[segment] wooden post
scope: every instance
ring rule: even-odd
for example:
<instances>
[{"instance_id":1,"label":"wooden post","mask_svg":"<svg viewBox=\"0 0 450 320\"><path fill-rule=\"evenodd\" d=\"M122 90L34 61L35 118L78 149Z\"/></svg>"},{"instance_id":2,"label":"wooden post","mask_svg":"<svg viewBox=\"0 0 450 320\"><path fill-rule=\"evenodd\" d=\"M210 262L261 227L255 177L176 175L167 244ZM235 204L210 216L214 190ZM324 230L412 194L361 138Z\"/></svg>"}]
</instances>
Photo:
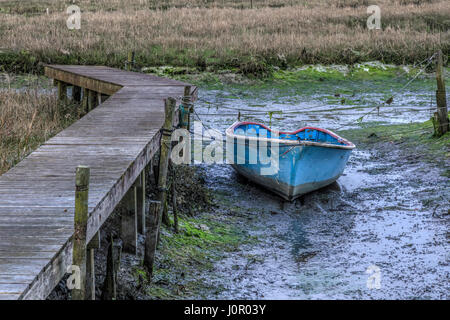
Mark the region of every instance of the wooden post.
<instances>
[{"instance_id":1,"label":"wooden post","mask_svg":"<svg viewBox=\"0 0 450 320\"><path fill-rule=\"evenodd\" d=\"M89 94L89 89L85 88L83 88L82 106L83 113L87 113L89 110L88 98Z\"/></svg>"},{"instance_id":2,"label":"wooden post","mask_svg":"<svg viewBox=\"0 0 450 320\"><path fill-rule=\"evenodd\" d=\"M162 217L162 221L167 225L169 225L169 221L167 213L164 209L167 199L167 176L168 168L171 146L171 136L173 124L173 118L176 104L176 100L170 97L165 100L165 121L162 129L161 142L160 153L159 166L158 183L157 198L161 203Z\"/></svg>"},{"instance_id":3,"label":"wooden post","mask_svg":"<svg viewBox=\"0 0 450 320\"><path fill-rule=\"evenodd\" d=\"M57 84L58 92L58 100L66 102L67 100L67 84L61 81L57 80L55 80L56 84Z\"/></svg>"},{"instance_id":4,"label":"wooden post","mask_svg":"<svg viewBox=\"0 0 450 320\"><path fill-rule=\"evenodd\" d=\"M137 254L137 227L136 194L136 187L134 184L128 191L122 200L121 211L121 238L123 242L123 251L128 253Z\"/></svg>"},{"instance_id":5,"label":"wooden post","mask_svg":"<svg viewBox=\"0 0 450 320\"><path fill-rule=\"evenodd\" d=\"M72 97L73 101L77 102L78 104L81 100L81 87L77 86L74 85L72 88Z\"/></svg>"},{"instance_id":6,"label":"wooden post","mask_svg":"<svg viewBox=\"0 0 450 320\"><path fill-rule=\"evenodd\" d=\"M138 229L141 234L145 235L145 227L146 229L145 222L146 205L145 201L146 197L145 188L146 181L145 176L146 171L144 169L143 171L138 178L137 189L137 213Z\"/></svg>"},{"instance_id":7,"label":"wooden post","mask_svg":"<svg viewBox=\"0 0 450 320\"><path fill-rule=\"evenodd\" d=\"M91 240L87 246L88 254L86 273L87 274L86 291L86 299L95 300L96 285L95 282L95 249L100 249L100 232L98 231Z\"/></svg>"},{"instance_id":8,"label":"wooden post","mask_svg":"<svg viewBox=\"0 0 450 320\"><path fill-rule=\"evenodd\" d=\"M436 93L437 111L432 119L435 131L434 135L439 137L449 131L449 123L446 96L445 84L443 62L442 52L440 49L437 53L436 70L437 89Z\"/></svg>"},{"instance_id":9,"label":"wooden post","mask_svg":"<svg viewBox=\"0 0 450 320\"><path fill-rule=\"evenodd\" d=\"M86 241L86 237L88 214L88 199L89 187L90 171L89 167L83 166L78 166L76 170L75 210L74 223L73 252L73 265L78 267L80 271L80 287L72 289L72 300L85 300L86 296L86 252L87 246Z\"/></svg>"},{"instance_id":10,"label":"wooden post","mask_svg":"<svg viewBox=\"0 0 450 320\"><path fill-rule=\"evenodd\" d=\"M92 90L88 90L88 111L90 111L94 109L97 105L98 101L97 96L97 92L96 92Z\"/></svg>"},{"instance_id":11,"label":"wooden post","mask_svg":"<svg viewBox=\"0 0 450 320\"><path fill-rule=\"evenodd\" d=\"M184 111L183 116L181 119L182 122L181 127L188 130L190 129L190 115L191 103L190 105L191 100L190 96L191 92L191 86L185 86L184 89L184 95L182 100L182 104L184 108Z\"/></svg>"},{"instance_id":12,"label":"wooden post","mask_svg":"<svg viewBox=\"0 0 450 320\"><path fill-rule=\"evenodd\" d=\"M172 197L172 209L174 217L174 230L177 234L178 232L178 220L177 203L177 199L176 186L175 181L177 180L176 177L176 171L173 162L171 166L173 174L173 178L171 187Z\"/></svg>"},{"instance_id":13,"label":"wooden post","mask_svg":"<svg viewBox=\"0 0 450 320\"><path fill-rule=\"evenodd\" d=\"M127 70L130 71L132 70L132 64L134 64L134 58L135 54L134 51L129 51L128 53L127 66Z\"/></svg>"},{"instance_id":14,"label":"wooden post","mask_svg":"<svg viewBox=\"0 0 450 320\"><path fill-rule=\"evenodd\" d=\"M146 231L145 246L144 261L144 265L146 268L151 278L153 271L154 259L156 251L157 246L160 223L161 203L160 201L149 201L149 223L148 227Z\"/></svg>"},{"instance_id":15,"label":"wooden post","mask_svg":"<svg viewBox=\"0 0 450 320\"><path fill-rule=\"evenodd\" d=\"M120 244L114 242L112 235L111 237L110 244L108 248L107 259L107 264L105 280L103 285L101 299L104 300L116 300L117 296L117 274L120 266L121 254L121 248Z\"/></svg>"},{"instance_id":16,"label":"wooden post","mask_svg":"<svg viewBox=\"0 0 450 320\"><path fill-rule=\"evenodd\" d=\"M97 93L97 105L96 103L97 106L101 104L102 102L102 97L101 93Z\"/></svg>"}]
</instances>

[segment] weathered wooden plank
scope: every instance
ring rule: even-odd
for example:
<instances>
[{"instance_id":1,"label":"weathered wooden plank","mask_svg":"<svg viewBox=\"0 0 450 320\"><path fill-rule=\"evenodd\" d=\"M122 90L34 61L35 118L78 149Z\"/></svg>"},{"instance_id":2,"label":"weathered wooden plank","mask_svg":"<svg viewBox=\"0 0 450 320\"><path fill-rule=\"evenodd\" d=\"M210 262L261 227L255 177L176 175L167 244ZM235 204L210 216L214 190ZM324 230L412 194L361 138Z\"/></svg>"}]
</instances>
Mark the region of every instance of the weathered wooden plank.
<instances>
[{"instance_id":1,"label":"weathered wooden plank","mask_svg":"<svg viewBox=\"0 0 450 320\"><path fill-rule=\"evenodd\" d=\"M14 284L12 283L21 284L29 284L33 281L34 277L33 275L21 275L14 274L10 275L0 275L0 285L3 284Z\"/></svg>"},{"instance_id":2,"label":"weathered wooden plank","mask_svg":"<svg viewBox=\"0 0 450 320\"><path fill-rule=\"evenodd\" d=\"M27 275L38 274L45 266L49 260L47 259L27 259L27 258L11 260L11 259L0 258L0 274L5 275L11 275L16 274Z\"/></svg>"},{"instance_id":3,"label":"weathered wooden plank","mask_svg":"<svg viewBox=\"0 0 450 320\"><path fill-rule=\"evenodd\" d=\"M21 294L12 294L4 293L0 292L0 300L15 300L19 299L20 295Z\"/></svg>"},{"instance_id":4,"label":"weathered wooden plank","mask_svg":"<svg viewBox=\"0 0 450 320\"><path fill-rule=\"evenodd\" d=\"M0 294L19 294L25 290L27 288L28 284L24 283L1 283L0 281Z\"/></svg>"},{"instance_id":5,"label":"weathered wooden plank","mask_svg":"<svg viewBox=\"0 0 450 320\"><path fill-rule=\"evenodd\" d=\"M109 82L105 80L100 81L96 79L89 78L88 76L84 76L76 75L69 71L61 70L54 68L46 66L45 68L45 73L48 77L69 83L74 85L105 94L111 95L118 91L122 86Z\"/></svg>"}]
</instances>

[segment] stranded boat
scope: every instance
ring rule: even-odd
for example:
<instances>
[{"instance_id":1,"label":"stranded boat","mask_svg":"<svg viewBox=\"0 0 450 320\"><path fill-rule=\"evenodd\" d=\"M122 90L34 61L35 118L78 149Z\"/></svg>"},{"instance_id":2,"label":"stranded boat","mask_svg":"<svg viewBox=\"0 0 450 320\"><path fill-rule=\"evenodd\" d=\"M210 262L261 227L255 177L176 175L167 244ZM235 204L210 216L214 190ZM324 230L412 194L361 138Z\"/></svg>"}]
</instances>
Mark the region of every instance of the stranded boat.
<instances>
[{"instance_id":1,"label":"stranded boat","mask_svg":"<svg viewBox=\"0 0 450 320\"><path fill-rule=\"evenodd\" d=\"M343 172L352 150L355 145L328 130L314 127L305 127L293 132L283 132L273 130L262 124L253 122L236 122L226 130L227 142L227 147L232 149L232 154L227 151L227 160L237 172L270 190L287 200L291 201L304 194L330 184L337 180Z\"/></svg>"}]
</instances>

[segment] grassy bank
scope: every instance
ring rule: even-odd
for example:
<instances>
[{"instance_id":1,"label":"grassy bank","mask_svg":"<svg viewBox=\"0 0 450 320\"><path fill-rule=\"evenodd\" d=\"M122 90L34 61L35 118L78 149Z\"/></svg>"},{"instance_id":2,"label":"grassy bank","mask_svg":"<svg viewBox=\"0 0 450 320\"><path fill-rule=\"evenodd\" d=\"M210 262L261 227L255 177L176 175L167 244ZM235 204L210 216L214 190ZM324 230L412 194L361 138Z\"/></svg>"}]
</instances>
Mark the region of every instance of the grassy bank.
<instances>
[{"instance_id":1,"label":"grassy bank","mask_svg":"<svg viewBox=\"0 0 450 320\"><path fill-rule=\"evenodd\" d=\"M412 159L418 159L432 163L444 169L444 175L450 176L450 132L438 138L433 136L434 132L432 121L430 120L420 123L416 123L393 125L381 125L367 124L356 130L348 130L339 132L339 134L357 144L365 146L378 142L385 142L397 145L402 145L405 149L410 151Z\"/></svg>"},{"instance_id":2,"label":"grassy bank","mask_svg":"<svg viewBox=\"0 0 450 320\"><path fill-rule=\"evenodd\" d=\"M10 72L41 72L43 63L82 64L95 64L123 67L129 50L136 51L136 67L168 65L194 67L205 70L235 69L242 73L259 75L270 73L273 66L284 68L288 66L311 64L353 63L372 60L398 64L413 63L424 59L440 47L446 55L450 52L449 31L450 23L448 19L450 8L448 1L414 1L400 0L394 1L380 0L382 30L367 30L366 23L368 2L364 0L340 0L308 2L295 0L288 3L277 0L269 1L254 1L254 9L248 8L249 1L197 2L186 2L175 0L169 2L109 0L96 2L88 1L77 1L82 13L80 30L69 30L66 26L68 1L0 1L0 52L0 69Z\"/></svg>"},{"instance_id":3,"label":"grassy bank","mask_svg":"<svg viewBox=\"0 0 450 320\"><path fill-rule=\"evenodd\" d=\"M241 225L245 218L224 213L223 208L212 213L204 213L196 217L184 216L180 218L180 232L174 233L172 229L165 228L161 240L161 244L158 250L154 274L152 281L148 286L146 292L151 299L165 299L187 297L205 298L202 294L211 294L212 289L207 274L211 277L215 269L214 265L228 253L239 250L239 246L254 240ZM138 276L143 274L143 269L135 268L136 281L140 281ZM221 288L214 289L219 292Z\"/></svg>"},{"instance_id":4,"label":"grassy bank","mask_svg":"<svg viewBox=\"0 0 450 320\"><path fill-rule=\"evenodd\" d=\"M20 91L12 90L0 90L0 174L4 173L34 150L41 144L80 117L78 109L74 106L62 104L57 102L55 94L38 92L37 88L33 89L25 89Z\"/></svg>"}]
</instances>

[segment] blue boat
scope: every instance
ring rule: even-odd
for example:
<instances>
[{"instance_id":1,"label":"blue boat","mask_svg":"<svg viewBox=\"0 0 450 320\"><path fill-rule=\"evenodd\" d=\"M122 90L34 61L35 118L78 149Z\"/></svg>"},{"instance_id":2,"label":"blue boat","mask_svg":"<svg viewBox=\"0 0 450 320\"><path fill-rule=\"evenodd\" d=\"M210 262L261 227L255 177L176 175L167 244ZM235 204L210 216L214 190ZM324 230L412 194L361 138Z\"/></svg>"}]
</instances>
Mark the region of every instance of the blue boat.
<instances>
[{"instance_id":1,"label":"blue boat","mask_svg":"<svg viewBox=\"0 0 450 320\"><path fill-rule=\"evenodd\" d=\"M285 132L273 130L262 124L253 122L236 122L226 130L227 142L227 160L237 172L277 194L286 200L291 201L304 194L323 187L336 181L343 172L352 150L356 146L349 141L328 130L314 127L305 127L293 132Z\"/></svg>"}]
</instances>

